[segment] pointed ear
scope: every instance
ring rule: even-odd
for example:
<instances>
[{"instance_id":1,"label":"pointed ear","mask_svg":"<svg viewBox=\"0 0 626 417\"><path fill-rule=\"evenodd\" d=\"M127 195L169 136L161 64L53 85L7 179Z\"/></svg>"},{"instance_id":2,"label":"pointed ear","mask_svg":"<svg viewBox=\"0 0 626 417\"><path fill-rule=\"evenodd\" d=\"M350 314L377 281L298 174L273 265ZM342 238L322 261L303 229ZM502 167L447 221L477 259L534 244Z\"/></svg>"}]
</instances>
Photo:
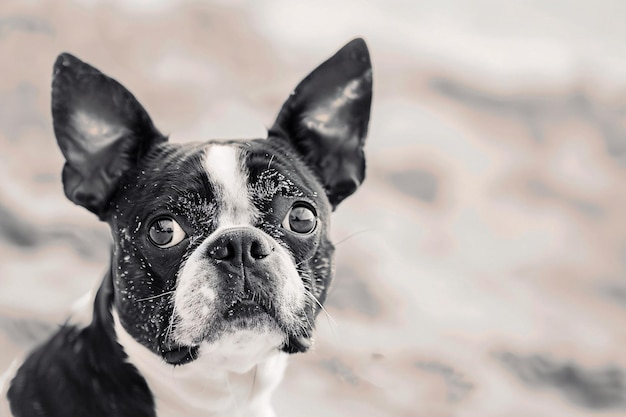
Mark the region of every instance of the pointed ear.
<instances>
[{"instance_id":1,"label":"pointed ear","mask_svg":"<svg viewBox=\"0 0 626 417\"><path fill-rule=\"evenodd\" d=\"M89 65L69 54L63 53L57 59L54 66L52 89L52 111L54 130L60 148L66 160L63 170L63 183L66 196L73 202L86 208L103 218L110 199L117 188L120 179L127 170L134 166L144 153L155 144L167 140L154 126L148 114L132 94L120 84Z\"/></svg>"},{"instance_id":2,"label":"pointed ear","mask_svg":"<svg viewBox=\"0 0 626 417\"><path fill-rule=\"evenodd\" d=\"M308 75L296 88L281 109L274 125L270 131L270 140L285 139L290 142L319 177L326 189L327 195L334 209L343 199L352 194L365 178L365 162L363 149L369 120L372 92L372 70L367 46L362 39L355 39L346 45L333 56Z\"/></svg>"}]
</instances>

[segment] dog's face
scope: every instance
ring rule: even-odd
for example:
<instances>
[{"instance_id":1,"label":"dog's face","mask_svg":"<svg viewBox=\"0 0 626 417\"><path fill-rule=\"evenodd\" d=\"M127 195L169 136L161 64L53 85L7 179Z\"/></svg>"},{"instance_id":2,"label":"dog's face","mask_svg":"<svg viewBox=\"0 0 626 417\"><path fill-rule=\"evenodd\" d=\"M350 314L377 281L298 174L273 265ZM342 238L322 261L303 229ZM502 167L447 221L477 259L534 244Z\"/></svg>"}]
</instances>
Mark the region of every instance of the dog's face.
<instances>
[{"instance_id":1,"label":"dog's face","mask_svg":"<svg viewBox=\"0 0 626 417\"><path fill-rule=\"evenodd\" d=\"M108 218L115 240L114 260L116 297L115 305L123 326L140 342L163 354L168 361L175 363L192 359L200 342L215 342L226 332L246 330L275 335L274 339L288 350L298 351L306 348L315 316L330 280L333 248L327 237L330 205L322 187L317 181L307 181L311 173L263 140L240 143L212 143L193 146L160 145L151 150L131 175L133 180L123 184Z\"/></svg>"},{"instance_id":2,"label":"dog's face","mask_svg":"<svg viewBox=\"0 0 626 417\"><path fill-rule=\"evenodd\" d=\"M66 195L74 202L90 210L110 225L114 242L112 259L113 305L122 327L137 341L172 364L184 364L197 358L199 346L215 344L227 338L254 343L255 338L290 353L305 351L309 346L315 318L320 310L332 277L333 246L328 238L330 214L343 199L353 193L366 175L363 148L369 118L372 82L368 52L363 40L352 41L304 79L284 104L267 139L174 144L158 132L145 110L125 88L104 74L68 54L61 55L55 64L52 105L55 133L66 160L63 176Z\"/></svg>"}]
</instances>

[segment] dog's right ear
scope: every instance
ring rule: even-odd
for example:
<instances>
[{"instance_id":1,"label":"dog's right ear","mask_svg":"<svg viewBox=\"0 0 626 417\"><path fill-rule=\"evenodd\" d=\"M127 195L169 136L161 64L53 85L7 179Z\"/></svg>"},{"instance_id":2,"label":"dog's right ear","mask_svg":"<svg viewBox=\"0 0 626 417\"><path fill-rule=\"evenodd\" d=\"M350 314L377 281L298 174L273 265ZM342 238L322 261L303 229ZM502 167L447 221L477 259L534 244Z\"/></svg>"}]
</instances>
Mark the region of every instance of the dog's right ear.
<instances>
[{"instance_id":1,"label":"dog's right ear","mask_svg":"<svg viewBox=\"0 0 626 417\"><path fill-rule=\"evenodd\" d=\"M102 219L107 209L109 201L119 184L121 178L127 170L135 166L137 162L153 145L167 140L154 126L147 112L129 91L116 81L70 54L64 53L57 58L54 67L52 87L52 112L54 131L60 148L66 160L63 170L63 183L66 196L73 202L90 210Z\"/></svg>"},{"instance_id":2,"label":"dog's right ear","mask_svg":"<svg viewBox=\"0 0 626 417\"><path fill-rule=\"evenodd\" d=\"M372 69L367 45L363 39L358 38L350 42L319 66L300 82L281 109L274 125L270 131L270 140L285 140L291 143L310 168L317 174L323 185L333 209L344 199L350 195L358 188L365 178L365 158L363 149L368 128L372 95Z\"/></svg>"}]
</instances>

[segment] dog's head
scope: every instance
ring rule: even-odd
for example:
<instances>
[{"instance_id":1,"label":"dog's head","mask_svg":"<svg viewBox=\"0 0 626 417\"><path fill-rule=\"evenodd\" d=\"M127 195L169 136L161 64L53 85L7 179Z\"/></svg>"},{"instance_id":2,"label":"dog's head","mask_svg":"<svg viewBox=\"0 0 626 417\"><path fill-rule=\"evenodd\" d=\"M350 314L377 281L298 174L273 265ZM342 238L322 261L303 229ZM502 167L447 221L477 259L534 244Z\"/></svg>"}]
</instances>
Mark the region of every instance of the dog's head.
<instances>
[{"instance_id":1,"label":"dog's head","mask_svg":"<svg viewBox=\"0 0 626 417\"><path fill-rule=\"evenodd\" d=\"M370 112L372 88L371 64L365 43L359 39L352 41L307 76L287 99L266 139L173 144L157 130L146 111L126 88L96 69L67 54L60 55L53 69L52 108L55 134L66 161L63 171L64 194L73 202L88 209L110 225L114 241L112 259L113 307L122 326L134 339L174 365L194 360L200 346L220 343L224 338L263 339L269 346L289 352L305 351L309 347L314 321L324 301L332 277L334 248L328 237L330 215L337 205L356 190L365 177L364 144Z\"/></svg>"}]
</instances>

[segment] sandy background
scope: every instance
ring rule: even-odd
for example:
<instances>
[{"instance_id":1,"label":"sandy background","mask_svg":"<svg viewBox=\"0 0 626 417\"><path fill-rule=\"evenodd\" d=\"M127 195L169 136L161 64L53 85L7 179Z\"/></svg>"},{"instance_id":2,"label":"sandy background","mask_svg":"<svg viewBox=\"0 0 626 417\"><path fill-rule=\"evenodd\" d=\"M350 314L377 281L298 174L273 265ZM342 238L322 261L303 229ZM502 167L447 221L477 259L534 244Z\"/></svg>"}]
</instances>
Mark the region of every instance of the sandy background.
<instances>
[{"instance_id":1,"label":"sandy background","mask_svg":"<svg viewBox=\"0 0 626 417\"><path fill-rule=\"evenodd\" d=\"M294 358L274 402L279 416L626 416L626 60L625 1L466 1L462 0L292 1L69 1L59 2L3 0L0 4L0 180L0 370L16 355L37 341L55 321L62 320L69 305L101 278L108 260L109 232L90 214L65 200L59 179L63 160L53 137L48 105L52 63L59 52L68 50L120 80L140 99L161 131L171 133L173 140L264 136L284 98L304 75L351 38L364 35L370 46L374 68L375 93L368 147L369 175L360 192L340 206L334 220L334 238L338 243L338 274L327 307L332 318L320 316L316 349Z\"/></svg>"}]
</instances>

